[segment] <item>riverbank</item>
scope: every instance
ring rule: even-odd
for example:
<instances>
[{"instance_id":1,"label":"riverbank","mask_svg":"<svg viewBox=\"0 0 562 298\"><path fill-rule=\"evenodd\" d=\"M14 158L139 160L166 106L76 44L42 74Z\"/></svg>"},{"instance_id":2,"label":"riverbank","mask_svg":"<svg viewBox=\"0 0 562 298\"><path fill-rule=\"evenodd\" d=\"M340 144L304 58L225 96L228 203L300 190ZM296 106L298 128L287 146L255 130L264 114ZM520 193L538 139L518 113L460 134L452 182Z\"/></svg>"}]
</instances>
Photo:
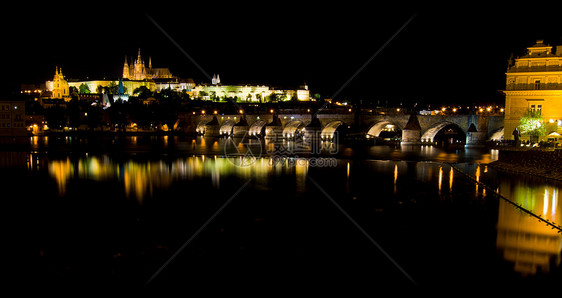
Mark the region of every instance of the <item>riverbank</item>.
<instances>
[{"instance_id":1,"label":"riverbank","mask_svg":"<svg viewBox=\"0 0 562 298\"><path fill-rule=\"evenodd\" d=\"M562 150L558 149L519 148L500 149L499 151L498 160L491 163L489 165L500 171L513 172L525 174L542 177L550 179L562 181Z\"/></svg>"}]
</instances>

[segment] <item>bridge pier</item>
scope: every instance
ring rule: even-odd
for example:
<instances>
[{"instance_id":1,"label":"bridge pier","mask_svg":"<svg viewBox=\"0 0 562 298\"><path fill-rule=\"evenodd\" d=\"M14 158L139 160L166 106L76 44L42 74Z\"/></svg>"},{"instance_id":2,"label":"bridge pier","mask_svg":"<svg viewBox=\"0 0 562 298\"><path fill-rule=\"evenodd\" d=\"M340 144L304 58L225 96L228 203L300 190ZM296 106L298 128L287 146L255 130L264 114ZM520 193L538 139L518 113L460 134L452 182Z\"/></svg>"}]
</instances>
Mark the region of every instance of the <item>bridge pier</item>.
<instances>
[{"instance_id":1,"label":"bridge pier","mask_svg":"<svg viewBox=\"0 0 562 298\"><path fill-rule=\"evenodd\" d=\"M314 117L311 122L310 124L306 125L303 132L303 136L308 139L311 140L316 140L316 139L320 140L321 136L322 129L322 125L319 120L318 118Z\"/></svg>"},{"instance_id":2,"label":"bridge pier","mask_svg":"<svg viewBox=\"0 0 562 298\"><path fill-rule=\"evenodd\" d=\"M269 139L273 139L277 140L283 138L283 126L281 121L277 115L273 115L273 119L271 123L266 124L265 133L265 138Z\"/></svg>"},{"instance_id":3,"label":"bridge pier","mask_svg":"<svg viewBox=\"0 0 562 298\"><path fill-rule=\"evenodd\" d=\"M219 124L218 120L215 115L212 120L205 125L204 134L204 136L207 136L216 137L220 135L220 129L221 125Z\"/></svg>"},{"instance_id":4,"label":"bridge pier","mask_svg":"<svg viewBox=\"0 0 562 298\"><path fill-rule=\"evenodd\" d=\"M481 148L485 147L486 139L487 141L488 120L488 116L475 116L467 131L466 138L465 148ZM476 127L475 122L477 123L478 128Z\"/></svg>"},{"instance_id":5,"label":"bridge pier","mask_svg":"<svg viewBox=\"0 0 562 298\"><path fill-rule=\"evenodd\" d=\"M401 145L421 145L421 127L418 119L416 114L411 114L408 121L406 125L402 130L402 136Z\"/></svg>"},{"instance_id":6,"label":"bridge pier","mask_svg":"<svg viewBox=\"0 0 562 298\"><path fill-rule=\"evenodd\" d=\"M246 136L249 130L249 126L247 121L245 117L243 116L238 123L236 123L233 127L232 133L233 137L242 137Z\"/></svg>"}]
</instances>

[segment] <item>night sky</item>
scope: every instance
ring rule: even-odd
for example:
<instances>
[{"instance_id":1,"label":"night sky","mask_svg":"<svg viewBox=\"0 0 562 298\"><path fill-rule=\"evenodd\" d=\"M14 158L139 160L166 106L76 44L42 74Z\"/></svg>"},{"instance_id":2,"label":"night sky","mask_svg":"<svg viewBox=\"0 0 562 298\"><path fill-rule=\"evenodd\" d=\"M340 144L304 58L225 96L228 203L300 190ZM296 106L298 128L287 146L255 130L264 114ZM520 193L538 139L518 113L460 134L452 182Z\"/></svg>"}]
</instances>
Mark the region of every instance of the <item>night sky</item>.
<instances>
[{"instance_id":1,"label":"night sky","mask_svg":"<svg viewBox=\"0 0 562 298\"><path fill-rule=\"evenodd\" d=\"M500 91L505 85L505 72L509 56L521 54L539 38L552 45L561 44L562 31L556 9L539 11L465 6L436 6L408 7L405 3L395 7L347 3L324 4L319 6L267 4L246 6L239 4L193 4L154 9L138 3L134 9L102 6L93 8L35 7L16 9L2 20L5 42L4 65L8 67L4 90L19 90L20 83L39 83L52 78L56 66L61 66L66 78L118 78L121 74L125 55L135 56L139 47L146 61L151 55L153 67L168 67L175 76L194 79L196 83L209 82L207 75L220 74L222 84L261 84L294 88L306 82L313 93L319 93L324 97L331 97L358 70L412 17L411 22L337 95L337 99L343 99L397 103L428 102L466 103L475 102L504 102ZM150 17L202 68L197 67L157 27Z\"/></svg>"}]
</instances>

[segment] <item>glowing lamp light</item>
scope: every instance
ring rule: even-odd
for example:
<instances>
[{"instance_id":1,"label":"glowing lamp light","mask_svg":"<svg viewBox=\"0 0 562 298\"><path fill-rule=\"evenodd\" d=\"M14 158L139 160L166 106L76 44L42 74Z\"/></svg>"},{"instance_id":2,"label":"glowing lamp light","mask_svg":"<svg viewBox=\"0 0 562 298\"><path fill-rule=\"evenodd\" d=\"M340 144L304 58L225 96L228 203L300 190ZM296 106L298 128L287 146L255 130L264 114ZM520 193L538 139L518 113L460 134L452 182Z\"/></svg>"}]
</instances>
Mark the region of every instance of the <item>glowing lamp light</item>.
<instances>
[{"instance_id":1,"label":"glowing lamp light","mask_svg":"<svg viewBox=\"0 0 562 298\"><path fill-rule=\"evenodd\" d=\"M240 114L243 114L243 110L241 108L239 111Z\"/></svg>"},{"instance_id":2,"label":"glowing lamp light","mask_svg":"<svg viewBox=\"0 0 562 298\"><path fill-rule=\"evenodd\" d=\"M218 111L215 110L213 113L216 115L217 113L218 115Z\"/></svg>"},{"instance_id":3,"label":"glowing lamp light","mask_svg":"<svg viewBox=\"0 0 562 298\"><path fill-rule=\"evenodd\" d=\"M202 110L201 113L204 114L205 114L205 110Z\"/></svg>"}]
</instances>

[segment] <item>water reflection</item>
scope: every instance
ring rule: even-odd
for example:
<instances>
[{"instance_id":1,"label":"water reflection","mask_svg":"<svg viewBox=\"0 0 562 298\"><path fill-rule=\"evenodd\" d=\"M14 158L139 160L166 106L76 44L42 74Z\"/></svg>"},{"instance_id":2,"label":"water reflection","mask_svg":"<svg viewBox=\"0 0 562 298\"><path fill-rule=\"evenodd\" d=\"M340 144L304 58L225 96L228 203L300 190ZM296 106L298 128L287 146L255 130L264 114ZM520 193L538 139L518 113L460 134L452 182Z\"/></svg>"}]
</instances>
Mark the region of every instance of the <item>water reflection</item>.
<instances>
[{"instance_id":1,"label":"water reflection","mask_svg":"<svg viewBox=\"0 0 562 298\"><path fill-rule=\"evenodd\" d=\"M280 146L284 151L294 155L305 156L313 151L319 151L323 154L337 156L341 158L363 157L384 160L410 160L414 161L427 160L442 162L473 162L485 164L498 159L498 150L476 149L468 149L448 150L431 146L410 146L362 145L358 146L341 144L326 141L322 141L315 145L301 140L240 138L229 138L174 136L142 136L62 136L52 135L50 136L36 136L25 138L31 150L39 152L48 151L77 151L90 152L94 149L98 152L109 152L115 150L119 152L133 152L137 153L146 152L156 152L163 153L168 152L199 155L203 154L224 155L244 154L249 150L262 156L267 156L277 151Z\"/></svg>"},{"instance_id":2,"label":"water reflection","mask_svg":"<svg viewBox=\"0 0 562 298\"><path fill-rule=\"evenodd\" d=\"M545 273L550 271L550 266L558 266L560 263L562 244L562 237L557 231L552 229L536 219L519 211L510 204L504 201L500 201L499 205L497 243L497 248L502 251L504 259L514 264L514 270L524 275L535 274L539 272ZM522 192L515 194L516 199L523 202L538 214L543 213L542 216L560 223L560 216L556 214L560 208L555 193L551 199L546 192L542 198L540 191L532 191L528 189L518 189ZM552 208L548 208L550 198Z\"/></svg>"},{"instance_id":3,"label":"water reflection","mask_svg":"<svg viewBox=\"0 0 562 298\"><path fill-rule=\"evenodd\" d=\"M55 179L59 195L66 196L68 186L73 180L82 179L97 181L118 181L127 197L136 199L140 203L154 195L158 189L168 189L183 181L209 181L212 187L219 189L232 177L247 179L252 178L253 187L274 191L268 183L281 177L296 188L297 193L305 193L311 189L306 176L313 171L323 173L328 187L334 187L358 202L363 198L371 200L386 200L402 204L406 200L417 201L440 198L432 201L438 204L463 198L475 202L488 202L485 189L469 182L463 175L455 175L453 168L444 163L370 160L355 161L340 159L335 167L320 168L310 167L310 160L304 160L286 159L276 163L269 157L258 158L249 166L240 166L240 157L228 157L212 154L207 154L163 161L115 160L106 155L86 156L73 160L69 158L49 161L48 166L49 175ZM562 246L562 237L543 223L525 214L499 199L496 246L505 260L514 264L514 270L526 275L548 272L552 267L560 265ZM468 163L461 167L478 181L497 187L500 194L544 218L557 223L562 223L562 208L558 195L562 186L500 175L487 165ZM29 169L34 168L31 162L37 157L30 157ZM376 210L384 210L378 202ZM216 140L210 146L220 146Z\"/></svg>"},{"instance_id":4,"label":"water reflection","mask_svg":"<svg viewBox=\"0 0 562 298\"><path fill-rule=\"evenodd\" d=\"M505 260L513 263L515 271L525 275L532 275L549 272L551 268L560 265L562 253L562 235L555 229L548 226L543 222L522 212L511 204L499 199L499 205L497 227L497 236L496 245ZM562 205L557 197L562 187L560 183L547 181L539 178L517 175L509 176L492 171L485 166L482 174L478 165L474 171L477 179L481 179L485 183L491 185L497 184L498 193L525 209L551 222L558 224L562 223Z\"/></svg>"},{"instance_id":5,"label":"water reflection","mask_svg":"<svg viewBox=\"0 0 562 298\"><path fill-rule=\"evenodd\" d=\"M221 176L234 176L247 179L251 178L257 182L266 184L269 174L275 174L282 175L290 172L295 175L297 188L304 190L304 182L308 169L308 162L298 162L274 163L272 158L260 158L250 166L239 166L240 162L234 160L243 157L234 157L230 158L214 156L210 158L204 155L178 159L172 162L156 161L141 162L133 160L117 162L106 156L89 156L81 158L73 162L68 158L64 160L54 160L49 162L48 169L50 176L54 178L58 186L59 194L64 196L69 179L87 179L95 181L111 181L116 180L121 182L124 188L126 196L135 198L142 202L143 198L152 196L154 188L167 189L176 181L185 180L193 180L199 178L210 178L213 187L220 188Z\"/></svg>"}]
</instances>

